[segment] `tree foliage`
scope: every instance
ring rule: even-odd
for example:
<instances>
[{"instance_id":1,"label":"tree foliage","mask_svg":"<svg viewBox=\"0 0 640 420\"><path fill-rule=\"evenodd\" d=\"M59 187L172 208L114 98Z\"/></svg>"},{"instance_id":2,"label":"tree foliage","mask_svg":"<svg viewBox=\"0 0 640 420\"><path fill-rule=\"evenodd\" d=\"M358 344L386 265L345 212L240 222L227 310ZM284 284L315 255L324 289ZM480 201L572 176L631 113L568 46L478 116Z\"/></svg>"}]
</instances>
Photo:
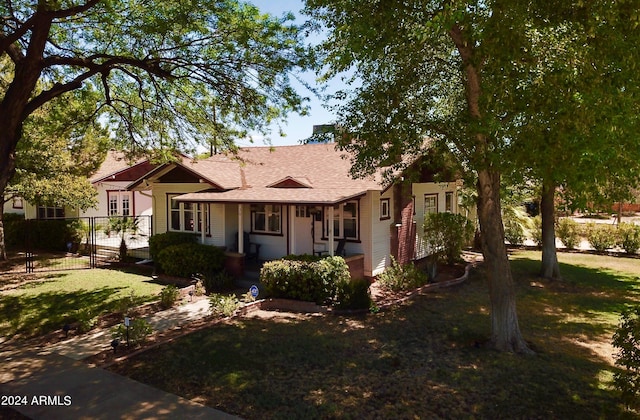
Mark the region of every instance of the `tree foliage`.
<instances>
[{"instance_id":1,"label":"tree foliage","mask_svg":"<svg viewBox=\"0 0 640 420\"><path fill-rule=\"evenodd\" d=\"M0 88L0 195L4 194L6 187L18 168L16 158L18 146L32 130L24 123L56 99L69 104L77 100L87 107L77 117L66 120L63 127L73 127L67 134L73 137L79 123L88 130L88 121L98 121L109 128L112 140L123 149L138 153L156 150L156 158L168 158L176 148L186 151L200 144L220 142L233 148L233 140L252 131L267 132L270 123L283 119L290 111L305 113L304 99L291 87L290 78L296 69L306 67L312 58L306 51L298 27L290 23L291 14L278 18L262 13L254 6L233 0L124 1L120 0L39 0L34 2L5 0L0 3L0 73L4 77ZM61 127L52 126L53 132L62 138ZM0 245L2 241L2 227L0 223Z\"/></svg>"},{"instance_id":2,"label":"tree foliage","mask_svg":"<svg viewBox=\"0 0 640 420\"><path fill-rule=\"evenodd\" d=\"M368 174L377 166L406 162L403 156L422 154L426 148L452 151L464 167L477 175L478 213L492 305L492 342L498 349L528 352L519 330L511 275L506 254L500 204L501 177L529 164L524 162L544 147L544 141L555 141L554 136L544 136L544 124L567 124L568 118L555 119L556 114L582 116L579 105L583 100L592 106L575 129L568 130L567 136L579 144L580 138L574 134L587 131L588 127L603 134L612 132L613 127L592 111L606 87L599 85L609 75L618 95L624 93L623 76L611 60L621 52L626 58L637 47L624 40L637 22L637 2L532 2L476 1L453 2L432 0L369 2L361 0L306 0L307 12L327 27L330 37L321 47L327 78L352 69L359 82L351 89L339 94L338 124L343 130L341 146L358 154L353 171L359 174ZM608 117L615 119L612 95L602 99ZM614 45L612 49L603 48L611 35ZM531 139L525 136L529 123L533 125ZM600 149L599 145L589 152L595 159ZM577 80L581 89L576 91L572 86ZM516 156L514 150L517 146L524 151Z\"/></svg>"}]
</instances>

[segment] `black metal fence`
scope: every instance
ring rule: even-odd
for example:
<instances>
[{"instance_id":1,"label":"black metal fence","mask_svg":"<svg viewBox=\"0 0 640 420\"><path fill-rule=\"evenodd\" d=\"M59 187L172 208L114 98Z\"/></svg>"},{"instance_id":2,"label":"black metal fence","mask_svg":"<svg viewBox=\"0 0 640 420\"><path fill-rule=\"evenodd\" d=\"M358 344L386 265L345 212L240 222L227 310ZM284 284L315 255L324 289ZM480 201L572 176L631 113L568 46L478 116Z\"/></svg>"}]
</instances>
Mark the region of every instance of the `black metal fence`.
<instances>
[{"instance_id":1,"label":"black metal fence","mask_svg":"<svg viewBox=\"0 0 640 420\"><path fill-rule=\"evenodd\" d=\"M149 258L149 238L152 233L151 216L114 216L110 217L92 217L46 220L21 220L18 226L13 226L15 236L12 240L19 248L24 250L25 269L27 273L50 271L89 269L124 260L140 260Z\"/></svg>"}]
</instances>

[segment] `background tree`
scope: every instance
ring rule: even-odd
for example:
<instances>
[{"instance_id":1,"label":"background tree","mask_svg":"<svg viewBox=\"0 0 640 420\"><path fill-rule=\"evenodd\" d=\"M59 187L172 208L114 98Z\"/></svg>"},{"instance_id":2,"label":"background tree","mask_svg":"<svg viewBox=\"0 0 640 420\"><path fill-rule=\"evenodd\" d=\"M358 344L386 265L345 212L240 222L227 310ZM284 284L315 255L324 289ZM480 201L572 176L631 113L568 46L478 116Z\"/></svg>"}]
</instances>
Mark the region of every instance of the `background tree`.
<instances>
[{"instance_id":1,"label":"background tree","mask_svg":"<svg viewBox=\"0 0 640 420\"><path fill-rule=\"evenodd\" d=\"M197 143L207 144L212 126L221 122L249 131L265 131L272 121L283 118L289 111L304 112L303 100L290 85L290 72L309 63L297 26L288 23L293 17L276 18L260 13L256 7L231 0L157 1L87 0L27 1L2 0L0 4L0 57L3 61L2 75L11 75L0 94L0 196L4 192L16 169L16 151L25 131L25 122L29 116L54 99L70 100L69 94L76 90L80 98L87 92L98 92L101 98L87 97L93 106L93 120L105 122L112 131L113 140L132 152L156 149L160 157L169 155L174 148L193 149ZM224 104L220 119L213 120L211 114L214 104ZM4 246L0 225L0 248Z\"/></svg>"},{"instance_id":2,"label":"background tree","mask_svg":"<svg viewBox=\"0 0 640 420\"><path fill-rule=\"evenodd\" d=\"M588 27L601 43L606 28L624 19L621 10L632 6L628 3L618 9L607 2L591 2L580 5L569 3L481 1L454 2L431 0L370 2L355 0L306 0L307 12L328 27L329 39L320 47L327 51L323 59L328 69L327 78L354 68L360 86L342 95L345 104L339 107L339 124L345 131L341 146L357 153L354 170L361 174L370 172L374 167L400 161L402 154L420 155L427 145L454 151L462 164L477 175L478 211L482 247L489 284L492 332L490 341L496 349L529 353L518 324L513 282L505 246L500 201L501 176L512 169L508 151L514 141L513 130L523 118L536 114L541 110L528 107L518 89L526 87L536 62L529 62L530 28L553 28L567 26L572 32ZM536 104L544 109L551 105L540 102Z\"/></svg>"},{"instance_id":3,"label":"background tree","mask_svg":"<svg viewBox=\"0 0 640 420\"><path fill-rule=\"evenodd\" d=\"M638 59L634 47L622 52L621 47L631 44L634 21L625 9L601 9L596 6L587 9L559 7L548 15L548 21L543 25L524 27L526 44L522 59L513 63L523 77L513 78L510 90L516 93L511 108L520 115L511 120L510 151L516 177L524 177L539 184L541 188L542 250L541 277L559 280L560 274L555 245L556 193L557 187L593 198L607 184L606 195L610 206L612 202L630 196L630 186L636 185L640 176L640 151L636 137L638 131L637 72L627 63ZM567 21L565 16L592 13L595 19L574 19ZM603 26L601 20L605 13L610 23L615 23L615 31Z\"/></svg>"}]
</instances>

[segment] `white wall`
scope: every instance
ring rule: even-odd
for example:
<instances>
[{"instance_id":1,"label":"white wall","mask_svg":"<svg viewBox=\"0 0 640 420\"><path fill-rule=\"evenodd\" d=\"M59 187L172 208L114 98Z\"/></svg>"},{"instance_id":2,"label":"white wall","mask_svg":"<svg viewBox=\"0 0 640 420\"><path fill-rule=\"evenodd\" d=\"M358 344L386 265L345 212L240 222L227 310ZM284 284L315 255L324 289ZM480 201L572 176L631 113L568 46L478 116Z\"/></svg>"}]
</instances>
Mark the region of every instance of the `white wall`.
<instances>
[{"instance_id":1,"label":"white wall","mask_svg":"<svg viewBox=\"0 0 640 420\"><path fill-rule=\"evenodd\" d=\"M415 214L414 219L416 222L416 228L417 232L421 232L424 221L424 196L427 194L437 194L438 200L438 212L445 212L445 192L453 192L453 213L457 213L457 188L455 182L444 182L442 183L416 183L412 185L412 194L415 198Z\"/></svg>"},{"instance_id":2,"label":"white wall","mask_svg":"<svg viewBox=\"0 0 640 420\"><path fill-rule=\"evenodd\" d=\"M365 275L370 276L376 276L383 272L386 267L390 264L390 241L391 225L394 224L393 215L393 189L391 188L381 195L379 191L370 192L371 198L371 217L370 222L372 235L371 240L371 262L367 265L367 260L365 256ZM390 203L389 211L391 218L380 221L380 200L383 198L388 198Z\"/></svg>"}]
</instances>

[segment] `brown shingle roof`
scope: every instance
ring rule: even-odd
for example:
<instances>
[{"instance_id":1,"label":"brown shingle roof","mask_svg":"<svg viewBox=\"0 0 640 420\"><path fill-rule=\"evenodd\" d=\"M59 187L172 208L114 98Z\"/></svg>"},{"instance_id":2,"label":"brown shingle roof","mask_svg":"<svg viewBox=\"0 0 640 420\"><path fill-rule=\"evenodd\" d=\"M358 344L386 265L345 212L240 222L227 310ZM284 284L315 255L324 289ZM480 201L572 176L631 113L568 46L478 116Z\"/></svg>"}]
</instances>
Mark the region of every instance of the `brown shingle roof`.
<instances>
[{"instance_id":1,"label":"brown shingle roof","mask_svg":"<svg viewBox=\"0 0 640 420\"><path fill-rule=\"evenodd\" d=\"M224 185L232 190L220 192L194 193L182 195L178 199L182 201L256 202L301 203L336 203L363 194L368 190L382 190L379 174L361 179L355 179L350 176L351 163L348 155L336 149L334 144L311 144L305 145L270 147L256 147L241 149L235 159L217 156L190 164L189 168L198 173L205 179L212 181L221 186L220 179L227 181ZM292 179L304 184L308 188L283 188L276 185L286 179Z\"/></svg>"},{"instance_id":2,"label":"brown shingle roof","mask_svg":"<svg viewBox=\"0 0 640 420\"><path fill-rule=\"evenodd\" d=\"M99 168L89 179L92 184L100 181L122 173L122 172L142 163L147 162L147 159L139 159L135 161L129 160L123 152L113 150L108 151L105 159Z\"/></svg>"}]
</instances>

